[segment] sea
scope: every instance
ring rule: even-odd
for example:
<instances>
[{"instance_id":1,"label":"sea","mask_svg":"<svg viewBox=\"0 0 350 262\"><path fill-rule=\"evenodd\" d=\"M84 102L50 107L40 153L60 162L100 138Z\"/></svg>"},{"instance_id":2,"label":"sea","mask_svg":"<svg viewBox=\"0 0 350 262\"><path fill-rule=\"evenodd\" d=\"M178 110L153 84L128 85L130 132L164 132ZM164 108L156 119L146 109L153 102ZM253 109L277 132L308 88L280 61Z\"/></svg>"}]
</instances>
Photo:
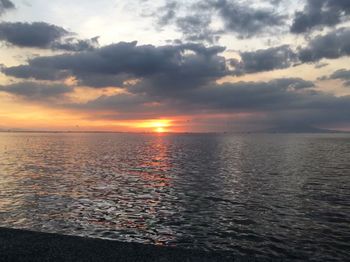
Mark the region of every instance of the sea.
<instances>
[{"instance_id":1,"label":"sea","mask_svg":"<svg viewBox=\"0 0 350 262\"><path fill-rule=\"evenodd\" d=\"M305 260L324 261L347 261L350 257L350 134L136 134L114 133L0 133L0 226L63 234L211 251L228 251L237 256L252 256L258 259Z\"/></svg>"}]
</instances>

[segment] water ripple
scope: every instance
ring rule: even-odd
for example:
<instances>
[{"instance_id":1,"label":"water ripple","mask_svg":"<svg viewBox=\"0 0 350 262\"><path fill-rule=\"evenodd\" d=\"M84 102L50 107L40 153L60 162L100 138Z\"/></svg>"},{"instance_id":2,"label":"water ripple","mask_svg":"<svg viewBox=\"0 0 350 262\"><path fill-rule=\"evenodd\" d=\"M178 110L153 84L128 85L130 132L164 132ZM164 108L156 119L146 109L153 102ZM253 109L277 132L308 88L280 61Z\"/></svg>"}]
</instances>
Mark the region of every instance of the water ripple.
<instances>
[{"instance_id":1,"label":"water ripple","mask_svg":"<svg viewBox=\"0 0 350 262\"><path fill-rule=\"evenodd\" d=\"M142 135L120 134L11 134L1 133L0 138L0 226L4 226L103 238L209 250L229 250L239 255L253 255L261 259L275 258L318 261L345 261L350 255L350 136L341 134L317 135Z\"/></svg>"}]
</instances>

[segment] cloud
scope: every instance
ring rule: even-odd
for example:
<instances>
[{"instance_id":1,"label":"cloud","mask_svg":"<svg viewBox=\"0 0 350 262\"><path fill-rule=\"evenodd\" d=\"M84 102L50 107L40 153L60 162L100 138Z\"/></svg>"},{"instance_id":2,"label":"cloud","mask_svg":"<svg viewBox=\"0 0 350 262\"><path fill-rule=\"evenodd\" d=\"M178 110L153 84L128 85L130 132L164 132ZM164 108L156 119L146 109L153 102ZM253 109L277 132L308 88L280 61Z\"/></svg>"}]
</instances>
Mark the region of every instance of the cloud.
<instances>
[{"instance_id":1,"label":"cloud","mask_svg":"<svg viewBox=\"0 0 350 262\"><path fill-rule=\"evenodd\" d=\"M61 50L78 52L83 51L92 50L98 47L99 46L98 39L100 37L96 37L89 39L87 39L83 40L72 37L68 37L68 38L63 39L60 41L53 42L51 46L51 49L56 50Z\"/></svg>"},{"instance_id":2,"label":"cloud","mask_svg":"<svg viewBox=\"0 0 350 262\"><path fill-rule=\"evenodd\" d=\"M200 41L206 41L209 43L216 43L219 37L220 30L216 30L210 29L211 19L210 15L203 15L201 16L189 16L178 18L176 21L176 25L179 30L183 33L185 41L195 42Z\"/></svg>"},{"instance_id":3,"label":"cloud","mask_svg":"<svg viewBox=\"0 0 350 262\"><path fill-rule=\"evenodd\" d=\"M163 27L169 25L175 25L176 29L183 34L183 40L191 42L201 42L206 41L211 44L216 42L219 38L219 34L222 33L220 30L215 30L211 29L212 17L212 13L205 9L202 4L190 2L189 4L179 4L179 2L172 1L167 3L159 8L152 15L156 17L157 26Z\"/></svg>"},{"instance_id":4,"label":"cloud","mask_svg":"<svg viewBox=\"0 0 350 262\"><path fill-rule=\"evenodd\" d=\"M197 90L191 90L182 97L188 104L198 108L198 107L224 110L227 112L247 112L285 110L295 109L304 107L303 102L308 95L314 93L308 89L314 87L314 83L298 78L283 78L264 82L245 82L229 83L210 85Z\"/></svg>"},{"instance_id":5,"label":"cloud","mask_svg":"<svg viewBox=\"0 0 350 262\"><path fill-rule=\"evenodd\" d=\"M316 37L309 42L307 46L299 51L299 58L301 62L316 62L324 58L329 59L335 59L339 58L343 56L350 56L350 28L340 28L325 35L321 35Z\"/></svg>"},{"instance_id":6,"label":"cloud","mask_svg":"<svg viewBox=\"0 0 350 262\"><path fill-rule=\"evenodd\" d=\"M16 46L23 47L29 47L48 48L51 44L64 36L69 34L66 30L60 27L42 22L28 23L17 22L15 23L4 22L0 24L0 40L5 41Z\"/></svg>"},{"instance_id":7,"label":"cloud","mask_svg":"<svg viewBox=\"0 0 350 262\"><path fill-rule=\"evenodd\" d=\"M159 92L175 92L182 89L195 88L217 80L225 76L234 75L240 75L284 69L303 63L318 63L322 59L333 59L350 55L350 30L346 28L341 28L327 34L318 36L311 40L306 46L293 50L291 46L285 45L252 51L240 52L240 59L227 59L219 54L226 49L219 46L206 47L201 44L185 44L157 46L149 45L137 45L137 42L122 42L102 47L89 49L84 46L85 52L81 52L50 56L36 57L28 60L28 64L14 67L2 67L2 72L9 76L20 78L32 78L38 80L57 80L72 76L76 78L78 85L89 86L99 88L115 86L122 87L131 80L136 83L142 81L142 85L134 84L134 91L142 92L146 88Z\"/></svg>"},{"instance_id":8,"label":"cloud","mask_svg":"<svg viewBox=\"0 0 350 262\"><path fill-rule=\"evenodd\" d=\"M157 24L162 27L168 25L175 25L176 29L183 34L183 40L188 41L197 41L195 42L205 41L209 43L213 43L217 42L222 34L227 33L233 33L242 38L248 38L271 33L272 31L276 32L276 28L283 26L286 17L277 13L270 8L257 8L251 7L246 3L244 4L238 1L214 0L209 0L205 1L191 1L187 3L169 2L159 8L154 14L157 18ZM214 28L213 24L220 20L223 22L222 28Z\"/></svg>"},{"instance_id":9,"label":"cloud","mask_svg":"<svg viewBox=\"0 0 350 262\"><path fill-rule=\"evenodd\" d=\"M65 78L69 76L68 72L54 70L51 68L43 68L31 66L23 65L19 65L21 66L16 66L7 68L5 67L1 68L2 73L7 74L5 75L12 76L18 78L31 79L29 78L40 80L60 80Z\"/></svg>"},{"instance_id":10,"label":"cloud","mask_svg":"<svg viewBox=\"0 0 350 262\"><path fill-rule=\"evenodd\" d=\"M225 58L218 55L223 52L224 48L216 46L208 48L198 44L169 45L157 47L150 45L137 46L136 42L126 43L123 42L80 53L67 54L45 57L37 57L29 60L27 65L23 65L20 67L12 67L3 69L3 72L8 75L24 78L34 78L39 80L56 79L68 72L84 85L91 85L96 87L111 86L120 86L121 82L128 80L134 80L140 78L147 79L152 88L167 91L175 89L194 88L208 81L213 81L228 74ZM100 82L103 77L106 80Z\"/></svg>"},{"instance_id":11,"label":"cloud","mask_svg":"<svg viewBox=\"0 0 350 262\"><path fill-rule=\"evenodd\" d=\"M60 99L63 95L68 94L74 90L70 87L66 86L62 84L46 84L34 82L22 82L8 85L4 86L0 86L0 91L8 93L16 96L26 100L41 102L47 102L47 100L56 100Z\"/></svg>"},{"instance_id":12,"label":"cloud","mask_svg":"<svg viewBox=\"0 0 350 262\"><path fill-rule=\"evenodd\" d=\"M305 7L303 11L295 13L295 17L291 29L291 33L304 33L311 30L316 28L320 29L326 26L331 27L341 23L349 19L350 13L350 1L346 0L308 0Z\"/></svg>"},{"instance_id":13,"label":"cloud","mask_svg":"<svg viewBox=\"0 0 350 262\"><path fill-rule=\"evenodd\" d=\"M239 75L250 73L262 72L288 68L292 66L304 63L318 63L318 69L326 64L318 62L323 59L337 59L341 57L350 55L350 28L340 28L323 35L319 35L309 41L306 46L297 48L295 51L289 45L285 45L248 52L240 52L241 60L232 59L230 64L234 69L234 74Z\"/></svg>"},{"instance_id":14,"label":"cloud","mask_svg":"<svg viewBox=\"0 0 350 262\"><path fill-rule=\"evenodd\" d=\"M87 40L80 40L70 36L73 34L61 27L43 22L36 22L32 23L20 22L10 23L12 22L4 22L0 24L0 41L4 41L12 45L20 47L39 48L59 49L69 51L79 51L90 50L94 48L98 45L98 38L94 38Z\"/></svg>"},{"instance_id":15,"label":"cloud","mask_svg":"<svg viewBox=\"0 0 350 262\"><path fill-rule=\"evenodd\" d=\"M116 95L109 96L103 95L94 100L88 102L84 104L69 104L68 106L72 108L78 109L87 110L107 111L117 113L122 113L124 118L127 113L128 117L135 118L131 115L137 115L137 116L145 114L149 115L152 112L147 112L146 108L146 104L150 102L152 98L150 98L145 95L141 94L136 94L125 93Z\"/></svg>"},{"instance_id":16,"label":"cloud","mask_svg":"<svg viewBox=\"0 0 350 262\"><path fill-rule=\"evenodd\" d=\"M158 9L156 13L154 13L152 14L157 16L157 24L161 26L167 25L173 21L176 17L176 13L179 7L178 3L174 1L169 1L163 6L159 8Z\"/></svg>"},{"instance_id":17,"label":"cloud","mask_svg":"<svg viewBox=\"0 0 350 262\"><path fill-rule=\"evenodd\" d=\"M211 0L213 1L208 1L209 7L213 8L218 11L219 15L223 20L225 25L225 30L236 33L239 37L243 38L247 38L267 33L273 28L279 27L284 25L284 21L286 17L277 13L270 9L262 8L255 8L245 5L238 3L238 1L216 0Z\"/></svg>"},{"instance_id":18,"label":"cloud","mask_svg":"<svg viewBox=\"0 0 350 262\"><path fill-rule=\"evenodd\" d=\"M330 75L328 79L338 79L344 82L344 86L349 87L350 87L350 70L342 69L335 71L334 73Z\"/></svg>"},{"instance_id":19,"label":"cloud","mask_svg":"<svg viewBox=\"0 0 350 262\"><path fill-rule=\"evenodd\" d=\"M277 69L282 69L290 67L293 63L297 62L297 55L287 44L282 46L276 47L249 52L240 52L241 60L239 61L235 59L231 60L231 66L235 67L234 73L238 75L244 74L276 70Z\"/></svg>"},{"instance_id":20,"label":"cloud","mask_svg":"<svg viewBox=\"0 0 350 262\"><path fill-rule=\"evenodd\" d=\"M7 0L0 0L0 16L6 12L8 10L14 9L15 7L15 6L11 1Z\"/></svg>"},{"instance_id":21,"label":"cloud","mask_svg":"<svg viewBox=\"0 0 350 262\"><path fill-rule=\"evenodd\" d=\"M167 116L183 114L190 115L203 114L207 115L216 114L227 114L232 116L242 113L247 114L239 123L253 123L277 125L296 124L317 126L346 123L350 120L350 115L342 113L350 110L350 96L337 97L331 94L316 91L312 82L297 78L282 78L264 82L248 82L226 83L221 84L211 83L196 89L181 90L181 92L156 94L152 92L136 93L121 94L110 96L104 96L84 104L70 104L66 107L77 110L90 110L101 113L108 112L109 118L120 119L145 119L161 115Z\"/></svg>"}]
</instances>

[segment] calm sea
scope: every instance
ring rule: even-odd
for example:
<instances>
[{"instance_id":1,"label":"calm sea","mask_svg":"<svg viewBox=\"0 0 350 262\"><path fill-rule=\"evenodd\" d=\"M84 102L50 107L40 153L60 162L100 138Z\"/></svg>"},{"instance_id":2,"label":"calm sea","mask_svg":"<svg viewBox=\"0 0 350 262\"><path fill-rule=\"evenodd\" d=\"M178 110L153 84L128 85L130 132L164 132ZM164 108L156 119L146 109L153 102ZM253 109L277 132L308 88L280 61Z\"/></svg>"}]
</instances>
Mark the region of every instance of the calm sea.
<instances>
[{"instance_id":1,"label":"calm sea","mask_svg":"<svg viewBox=\"0 0 350 262\"><path fill-rule=\"evenodd\" d=\"M350 135L345 134L305 135L153 135L127 134L62 134L0 133L0 226L128 241L211 250L228 250L237 255L254 255L259 258L311 259L329 261L335 260L344 261L350 257Z\"/></svg>"}]
</instances>

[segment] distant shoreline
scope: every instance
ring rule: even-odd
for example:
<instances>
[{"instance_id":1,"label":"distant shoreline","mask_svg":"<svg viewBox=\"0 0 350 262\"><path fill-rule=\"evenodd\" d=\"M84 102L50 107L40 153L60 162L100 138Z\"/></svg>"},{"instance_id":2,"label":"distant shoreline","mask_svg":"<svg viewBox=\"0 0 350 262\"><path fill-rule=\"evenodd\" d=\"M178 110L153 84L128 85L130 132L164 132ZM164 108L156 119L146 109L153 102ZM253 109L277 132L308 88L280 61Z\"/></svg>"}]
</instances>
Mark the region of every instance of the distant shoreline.
<instances>
[{"instance_id":1,"label":"distant shoreline","mask_svg":"<svg viewBox=\"0 0 350 262\"><path fill-rule=\"evenodd\" d=\"M142 261L158 262L165 261L194 261L206 262L213 261L222 262L235 260L231 252L208 252L197 250L175 248L123 242L62 235L56 234L42 233L23 230L4 228L0 228L0 261L36 261L34 262L48 261L52 262L57 261L61 262L66 261L78 262L79 261L92 261L96 262L121 261L135 262Z\"/></svg>"}]
</instances>

